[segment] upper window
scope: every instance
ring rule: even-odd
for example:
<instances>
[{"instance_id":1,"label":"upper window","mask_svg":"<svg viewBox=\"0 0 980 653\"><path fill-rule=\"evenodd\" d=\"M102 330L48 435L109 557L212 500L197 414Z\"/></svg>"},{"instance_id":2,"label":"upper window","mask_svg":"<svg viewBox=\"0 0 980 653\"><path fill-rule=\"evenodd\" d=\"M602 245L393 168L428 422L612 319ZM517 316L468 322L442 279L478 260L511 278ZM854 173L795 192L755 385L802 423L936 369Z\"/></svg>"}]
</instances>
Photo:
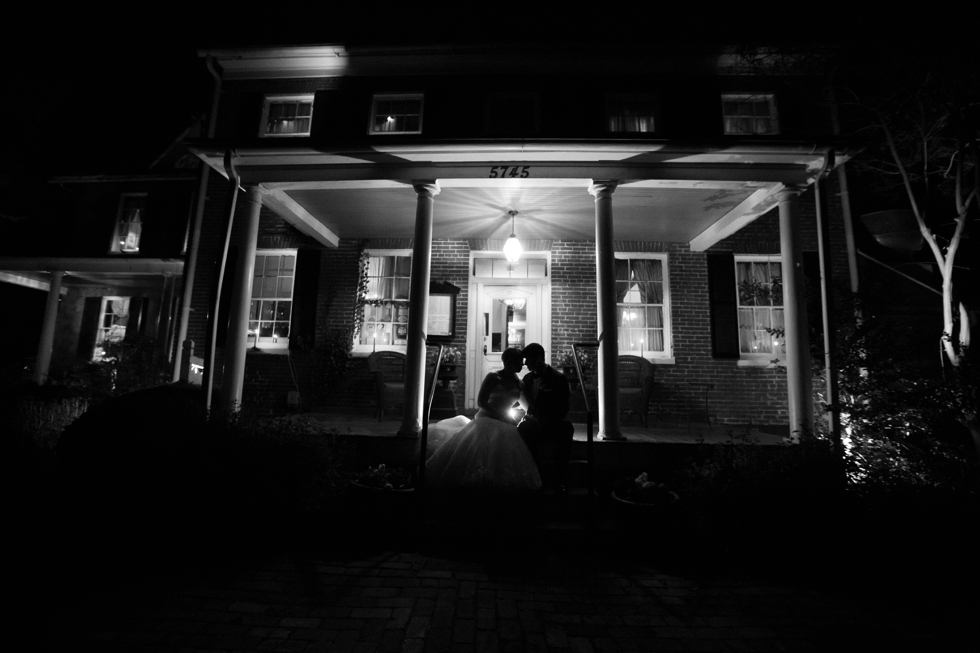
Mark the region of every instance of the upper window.
<instances>
[{"instance_id":1,"label":"upper window","mask_svg":"<svg viewBox=\"0 0 980 653\"><path fill-rule=\"evenodd\" d=\"M785 335L781 262L770 257L737 257L735 261L736 269L737 301L740 355L744 358L783 358L785 354Z\"/></svg>"},{"instance_id":2,"label":"upper window","mask_svg":"<svg viewBox=\"0 0 980 653\"><path fill-rule=\"evenodd\" d=\"M370 128L369 134L422 134L423 94L377 94L373 99Z\"/></svg>"},{"instance_id":3,"label":"upper window","mask_svg":"<svg viewBox=\"0 0 980 653\"><path fill-rule=\"evenodd\" d=\"M409 299L411 268L411 256L408 250L368 252L367 267L365 271L366 285L363 298L363 325L358 343L374 347L392 345L406 346L408 334Z\"/></svg>"},{"instance_id":4,"label":"upper window","mask_svg":"<svg viewBox=\"0 0 980 653\"><path fill-rule=\"evenodd\" d=\"M778 121L774 97L770 94L727 94L722 96L722 102L724 126L724 133L731 135L775 135L779 133Z\"/></svg>"},{"instance_id":5,"label":"upper window","mask_svg":"<svg viewBox=\"0 0 980 653\"><path fill-rule=\"evenodd\" d=\"M249 344L257 348L278 349L287 348L289 343L290 324L296 264L296 250L262 250L256 254L251 296L249 323Z\"/></svg>"},{"instance_id":6,"label":"upper window","mask_svg":"<svg viewBox=\"0 0 980 653\"><path fill-rule=\"evenodd\" d=\"M260 136L306 136L310 134L313 105L313 95L296 95L294 96L270 96L265 98L260 131Z\"/></svg>"},{"instance_id":7,"label":"upper window","mask_svg":"<svg viewBox=\"0 0 980 653\"><path fill-rule=\"evenodd\" d=\"M94 362L111 359L113 355L111 351L112 346L120 343L124 340L129 319L130 297L115 297L109 296L102 298L99 324L96 334L96 339L93 357Z\"/></svg>"},{"instance_id":8,"label":"upper window","mask_svg":"<svg viewBox=\"0 0 980 653\"><path fill-rule=\"evenodd\" d=\"M114 252L134 254L139 252L142 227L146 209L146 194L123 194L120 199L115 229L110 251Z\"/></svg>"},{"instance_id":9,"label":"upper window","mask_svg":"<svg viewBox=\"0 0 980 653\"><path fill-rule=\"evenodd\" d=\"M655 121L656 105L654 96L644 95L612 95L607 98L606 109L608 131L618 133L643 133L655 131Z\"/></svg>"},{"instance_id":10,"label":"upper window","mask_svg":"<svg viewBox=\"0 0 980 653\"><path fill-rule=\"evenodd\" d=\"M670 357L669 304L666 258L666 254L617 253L615 262L618 328L619 336L618 344L620 353L659 357Z\"/></svg>"}]
</instances>

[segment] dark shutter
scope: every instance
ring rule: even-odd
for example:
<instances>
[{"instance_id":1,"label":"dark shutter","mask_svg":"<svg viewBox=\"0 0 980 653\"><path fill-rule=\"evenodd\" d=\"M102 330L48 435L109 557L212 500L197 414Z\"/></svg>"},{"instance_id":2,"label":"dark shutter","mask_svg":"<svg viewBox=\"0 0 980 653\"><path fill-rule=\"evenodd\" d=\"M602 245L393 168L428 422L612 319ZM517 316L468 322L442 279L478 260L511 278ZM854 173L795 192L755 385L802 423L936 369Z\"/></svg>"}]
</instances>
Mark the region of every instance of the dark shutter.
<instances>
[{"instance_id":1,"label":"dark shutter","mask_svg":"<svg viewBox=\"0 0 980 653\"><path fill-rule=\"evenodd\" d=\"M301 342L309 346L315 345L316 312L321 251L317 249L298 249L293 292L292 311L290 328L289 347L293 349L297 348Z\"/></svg>"},{"instance_id":2,"label":"dark shutter","mask_svg":"<svg viewBox=\"0 0 980 653\"><path fill-rule=\"evenodd\" d=\"M707 254L712 354L714 358L735 359L739 358L738 322L734 257L731 253Z\"/></svg>"},{"instance_id":3,"label":"dark shutter","mask_svg":"<svg viewBox=\"0 0 980 653\"><path fill-rule=\"evenodd\" d=\"M124 342L131 343L140 339L144 334L144 330L147 319L149 299L145 297L130 297L129 314L124 337Z\"/></svg>"},{"instance_id":4,"label":"dark shutter","mask_svg":"<svg viewBox=\"0 0 980 653\"><path fill-rule=\"evenodd\" d=\"M251 139L258 138L263 129L262 120L262 113L264 102L264 94L253 92L242 93L239 109L237 132L240 138Z\"/></svg>"},{"instance_id":5,"label":"dark shutter","mask_svg":"<svg viewBox=\"0 0 980 653\"><path fill-rule=\"evenodd\" d=\"M76 354L77 358L82 361L90 361L94 353L96 336L101 316L100 314L102 303L102 297L87 297L85 299L78 339Z\"/></svg>"},{"instance_id":6,"label":"dark shutter","mask_svg":"<svg viewBox=\"0 0 980 653\"><path fill-rule=\"evenodd\" d=\"M180 258L187 230L187 223L190 214L188 192L184 184L171 184L153 187L155 192L148 193L146 200L146 216L140 243L140 252L145 256L164 258Z\"/></svg>"}]
</instances>

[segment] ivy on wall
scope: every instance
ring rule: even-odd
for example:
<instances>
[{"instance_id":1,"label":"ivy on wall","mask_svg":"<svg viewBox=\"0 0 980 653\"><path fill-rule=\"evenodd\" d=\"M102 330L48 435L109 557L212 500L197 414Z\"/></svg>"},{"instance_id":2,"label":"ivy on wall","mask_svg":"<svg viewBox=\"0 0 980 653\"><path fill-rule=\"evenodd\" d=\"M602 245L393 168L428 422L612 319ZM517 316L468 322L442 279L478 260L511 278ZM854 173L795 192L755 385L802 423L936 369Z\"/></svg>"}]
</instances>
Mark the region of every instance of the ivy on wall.
<instances>
[{"instance_id":1,"label":"ivy on wall","mask_svg":"<svg viewBox=\"0 0 980 653\"><path fill-rule=\"evenodd\" d=\"M359 341L364 319L364 307L368 302L367 297L369 262L369 256L367 252L368 240L362 240L357 242L358 254L358 279L356 293L356 300L354 305L352 342L355 343Z\"/></svg>"}]
</instances>

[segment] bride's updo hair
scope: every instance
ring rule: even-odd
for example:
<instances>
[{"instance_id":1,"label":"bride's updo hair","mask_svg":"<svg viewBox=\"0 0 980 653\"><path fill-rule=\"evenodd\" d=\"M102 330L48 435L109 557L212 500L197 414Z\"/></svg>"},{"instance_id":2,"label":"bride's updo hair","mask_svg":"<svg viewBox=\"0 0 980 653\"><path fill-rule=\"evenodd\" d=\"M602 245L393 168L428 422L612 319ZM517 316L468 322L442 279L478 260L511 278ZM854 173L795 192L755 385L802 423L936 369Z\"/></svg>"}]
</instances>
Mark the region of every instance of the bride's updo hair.
<instances>
[{"instance_id":1,"label":"bride's updo hair","mask_svg":"<svg viewBox=\"0 0 980 653\"><path fill-rule=\"evenodd\" d=\"M522 350L515 348L511 347L504 350L501 355L501 360L505 365L511 360L515 360L523 363L523 354Z\"/></svg>"}]
</instances>

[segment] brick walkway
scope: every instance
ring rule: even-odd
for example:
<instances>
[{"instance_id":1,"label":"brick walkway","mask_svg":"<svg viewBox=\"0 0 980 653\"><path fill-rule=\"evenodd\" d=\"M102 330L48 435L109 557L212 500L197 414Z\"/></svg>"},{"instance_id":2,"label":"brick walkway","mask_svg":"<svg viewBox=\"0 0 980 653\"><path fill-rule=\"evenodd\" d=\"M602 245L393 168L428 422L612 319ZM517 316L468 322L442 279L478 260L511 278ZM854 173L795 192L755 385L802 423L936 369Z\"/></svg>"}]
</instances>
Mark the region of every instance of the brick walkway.
<instances>
[{"instance_id":1,"label":"brick walkway","mask_svg":"<svg viewBox=\"0 0 980 653\"><path fill-rule=\"evenodd\" d=\"M319 651L370 652L564 651L575 653L626 651L756 651L955 650L936 646L955 642L948 620L928 616L897 599L888 605L859 592L812 588L716 573L667 572L611 549L591 556L562 547L551 553L545 541L488 540L481 536L454 538L449 531L426 551L393 550L327 555L289 555L281 553L230 566L203 579L175 582L167 590L122 594L100 604L87 605L82 591L77 613L50 614L23 650L164 651Z\"/></svg>"}]
</instances>

